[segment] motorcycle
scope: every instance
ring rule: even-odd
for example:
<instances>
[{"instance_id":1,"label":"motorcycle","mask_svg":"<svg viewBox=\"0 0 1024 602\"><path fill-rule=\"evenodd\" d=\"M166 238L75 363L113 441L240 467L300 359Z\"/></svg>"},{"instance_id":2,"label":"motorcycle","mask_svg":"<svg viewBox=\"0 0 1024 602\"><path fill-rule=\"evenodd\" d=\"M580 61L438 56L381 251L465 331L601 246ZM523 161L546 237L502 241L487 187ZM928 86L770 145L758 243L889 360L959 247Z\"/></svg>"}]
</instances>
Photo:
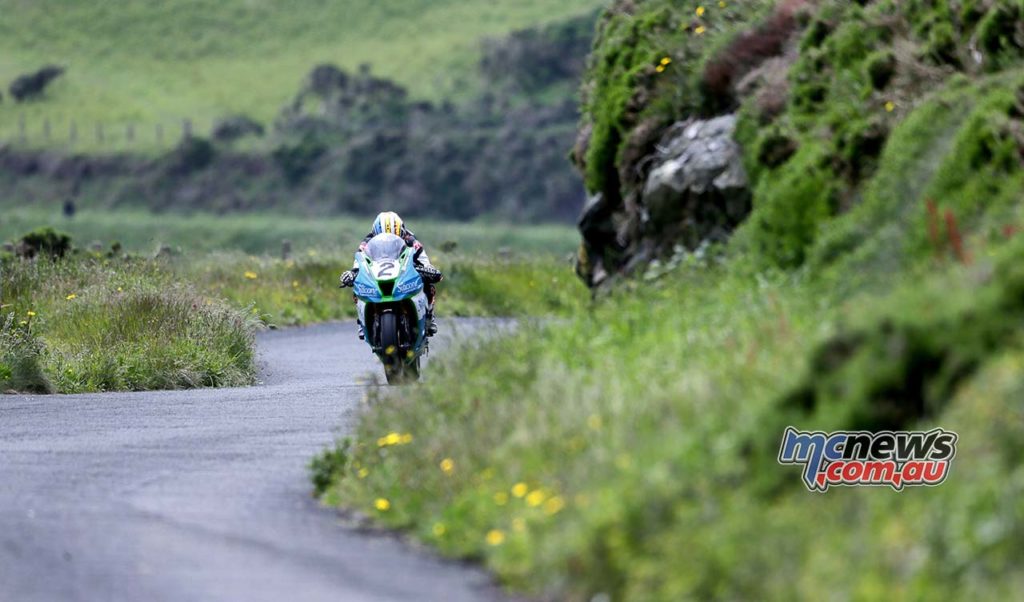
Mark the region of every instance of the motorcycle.
<instances>
[{"instance_id":1,"label":"motorcycle","mask_svg":"<svg viewBox=\"0 0 1024 602\"><path fill-rule=\"evenodd\" d=\"M352 284L357 301L359 319L364 328L365 340L384 367L388 384L398 384L419 379L421 358L428 352L427 327L428 298L424 290L425 283L415 264L414 251L403 239L392 234L380 234L371 239L363 250L357 251L355 257L358 273Z\"/></svg>"}]
</instances>

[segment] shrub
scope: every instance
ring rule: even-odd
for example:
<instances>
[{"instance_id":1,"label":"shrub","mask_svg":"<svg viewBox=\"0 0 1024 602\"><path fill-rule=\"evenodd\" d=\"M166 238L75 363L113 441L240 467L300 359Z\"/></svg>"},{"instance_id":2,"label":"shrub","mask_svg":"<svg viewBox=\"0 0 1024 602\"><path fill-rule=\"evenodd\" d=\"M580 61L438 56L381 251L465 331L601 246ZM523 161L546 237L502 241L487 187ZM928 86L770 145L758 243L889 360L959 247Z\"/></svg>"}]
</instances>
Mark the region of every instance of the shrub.
<instances>
[{"instance_id":1,"label":"shrub","mask_svg":"<svg viewBox=\"0 0 1024 602\"><path fill-rule=\"evenodd\" d=\"M725 48L714 55L704 66L701 82L701 87L704 97L704 112L717 113L728 109L736 104L732 87L745 74L769 58L779 55L783 50L786 42L796 29L798 22L794 14L798 2L783 2L772 15L751 30L744 32L732 39Z\"/></svg>"},{"instance_id":2,"label":"shrub","mask_svg":"<svg viewBox=\"0 0 1024 602\"><path fill-rule=\"evenodd\" d=\"M196 136L190 136L183 139L171 153L167 162L168 170L175 175L185 175L205 169L212 163L215 155L215 148L209 140Z\"/></svg>"},{"instance_id":3,"label":"shrub","mask_svg":"<svg viewBox=\"0 0 1024 602\"><path fill-rule=\"evenodd\" d=\"M69 235L56 231L51 227L42 227L23 235L15 248L17 255L24 258L32 258L38 256L42 256L52 259L58 259L64 257L72 248L71 239Z\"/></svg>"},{"instance_id":4,"label":"shrub","mask_svg":"<svg viewBox=\"0 0 1024 602\"><path fill-rule=\"evenodd\" d=\"M275 161L280 168L286 180L293 185L300 184L313 169L319 158L326 152L327 148L323 143L317 140L312 136L304 136L299 142L282 144L271 153Z\"/></svg>"}]
</instances>

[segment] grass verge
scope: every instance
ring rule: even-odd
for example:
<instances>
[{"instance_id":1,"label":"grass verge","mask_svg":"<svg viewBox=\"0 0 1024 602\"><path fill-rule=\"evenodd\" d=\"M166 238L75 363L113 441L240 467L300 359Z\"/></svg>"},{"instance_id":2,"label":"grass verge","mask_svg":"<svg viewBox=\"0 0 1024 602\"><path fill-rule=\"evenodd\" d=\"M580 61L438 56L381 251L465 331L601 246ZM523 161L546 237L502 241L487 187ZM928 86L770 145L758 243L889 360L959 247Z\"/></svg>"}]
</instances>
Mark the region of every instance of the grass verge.
<instances>
[{"instance_id":1,"label":"grass verge","mask_svg":"<svg viewBox=\"0 0 1024 602\"><path fill-rule=\"evenodd\" d=\"M198 259L189 257L176 258L171 265L181 279L191 282L212 296L225 299L238 307L247 307L266 324L274 326L291 326L331 320L355 318L355 307L350 290L338 290L338 276L352 265L352 254L339 251L317 251L312 249L289 260L236 253L213 253ZM518 316L574 313L585 305L584 287L566 270L567 262L548 255L521 254L502 258L491 255L472 255L455 253L432 253L432 260L447 276L438 287L437 310L438 316Z\"/></svg>"},{"instance_id":2,"label":"grass verge","mask_svg":"<svg viewBox=\"0 0 1024 602\"><path fill-rule=\"evenodd\" d=\"M753 271L736 258L728 267L683 267L663 283L632 285L588 314L542 327L528 327L508 338L481 343L436 367L415 396L383 394L371 399L354 435L314 462L314 481L326 501L364 510L385 525L406 529L450 555L483 559L509 586L551 599L586 600L599 593L623 600L738 599L815 599L825 590L845 598L996 599L1015 592L1024 575L1013 559L1023 553L1024 520L1020 398L1024 359L1020 328L1024 240L987 248L975 265L929 264L888 283L890 292L850 296L841 282L797 273ZM940 427L959 432L962 445L949 480L939 488L902 491L838 489L821 496L803 490L797 469L777 466L778 441L789 423L807 430Z\"/></svg>"},{"instance_id":3,"label":"grass verge","mask_svg":"<svg viewBox=\"0 0 1024 602\"><path fill-rule=\"evenodd\" d=\"M178 282L162 263L125 257L116 259L77 255L60 260L5 259L0 266L0 326L0 390L73 393L95 391L169 389L208 386L237 386L250 384L255 376L254 335L257 323L247 312L201 293L198 289Z\"/></svg>"}]
</instances>

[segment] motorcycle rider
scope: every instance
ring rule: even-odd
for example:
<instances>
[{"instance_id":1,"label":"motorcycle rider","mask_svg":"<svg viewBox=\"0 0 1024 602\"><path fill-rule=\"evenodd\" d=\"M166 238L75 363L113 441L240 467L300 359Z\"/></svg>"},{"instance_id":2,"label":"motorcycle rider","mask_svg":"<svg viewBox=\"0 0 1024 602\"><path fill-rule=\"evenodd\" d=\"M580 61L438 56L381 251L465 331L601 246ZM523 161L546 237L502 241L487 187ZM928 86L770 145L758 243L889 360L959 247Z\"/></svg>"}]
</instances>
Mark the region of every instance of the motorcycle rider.
<instances>
[{"instance_id":1,"label":"motorcycle rider","mask_svg":"<svg viewBox=\"0 0 1024 602\"><path fill-rule=\"evenodd\" d=\"M434 336L437 332L437 327L433 318L433 314L436 291L435 284L443 279L441 272L431 264L428 256L423 246L411 231L406 228L404 222L396 212L380 212L376 218L370 231L359 245L359 251L365 251L369 241L376 236L383 233L393 234L403 239L408 246L414 249L413 259L417 271L423 280L428 303L426 322L426 330L427 336ZM348 287L353 285L359 270L358 261L355 261L352 269L345 272L340 277L341 287ZM361 341L365 339L364 327L357 317L358 335Z\"/></svg>"}]
</instances>

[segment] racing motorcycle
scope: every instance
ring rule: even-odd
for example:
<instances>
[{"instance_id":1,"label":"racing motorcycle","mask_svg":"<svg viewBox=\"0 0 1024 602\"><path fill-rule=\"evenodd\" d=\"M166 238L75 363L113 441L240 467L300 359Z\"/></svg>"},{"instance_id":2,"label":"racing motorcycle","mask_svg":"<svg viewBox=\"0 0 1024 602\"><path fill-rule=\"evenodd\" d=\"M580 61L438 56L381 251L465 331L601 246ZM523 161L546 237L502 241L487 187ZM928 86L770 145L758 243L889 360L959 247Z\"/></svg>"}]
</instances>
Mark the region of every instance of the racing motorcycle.
<instances>
[{"instance_id":1,"label":"racing motorcycle","mask_svg":"<svg viewBox=\"0 0 1024 602\"><path fill-rule=\"evenodd\" d=\"M368 242L364 250L357 251L355 257L358 273L352 285L355 293L359 318L364 327L365 340L382 363L389 384L398 384L419 379L421 357L428 351L426 318L428 307L424 278L418 271L414 259L415 251L400 237L387 233L377 235Z\"/></svg>"}]
</instances>

